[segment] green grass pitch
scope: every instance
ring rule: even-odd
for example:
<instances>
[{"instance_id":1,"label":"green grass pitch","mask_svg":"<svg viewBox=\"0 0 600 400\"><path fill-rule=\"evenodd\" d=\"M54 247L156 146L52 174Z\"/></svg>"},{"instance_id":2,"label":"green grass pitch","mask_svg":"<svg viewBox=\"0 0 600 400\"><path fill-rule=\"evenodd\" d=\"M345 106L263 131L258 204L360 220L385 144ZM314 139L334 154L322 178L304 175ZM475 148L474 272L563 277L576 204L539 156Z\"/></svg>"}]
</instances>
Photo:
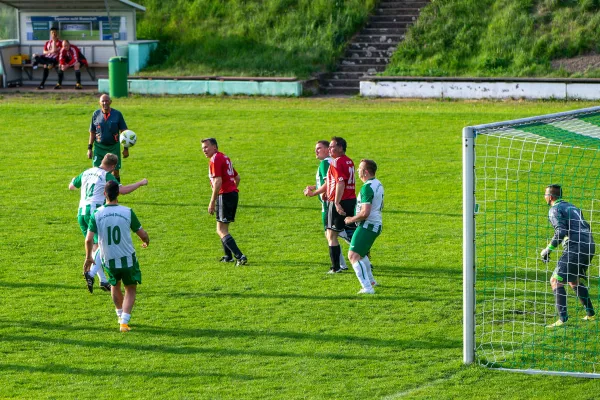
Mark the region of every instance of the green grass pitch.
<instances>
[{"instance_id":1,"label":"green grass pitch","mask_svg":"<svg viewBox=\"0 0 600 400\"><path fill-rule=\"evenodd\" d=\"M75 219L79 193L67 190L70 179L91 165L85 157L90 117L97 104L97 97L22 96L0 96L0 398L110 398L263 399L531 398L594 398L597 381L515 374L462 365L462 259L461 130L464 126L587 107L588 103L390 101L353 99L280 99L205 97L183 98L135 97L113 101L139 139L121 173L125 184L147 177L150 185L120 199L135 210L152 241L146 250L136 243L143 275L129 334L120 334L110 296L98 290L89 296L82 279L83 239ZM378 177L385 186L384 230L373 249L374 275L381 285L374 296L358 297L359 282L351 272L328 277L328 251L321 227L318 200L303 198L302 189L313 182L317 164L313 152L315 141L336 135L346 138L351 159L372 158L379 163ZM206 162L198 140L214 135L241 175L240 207L231 231L251 263L242 269L216 262L221 252L213 218L206 211L210 193Z\"/></svg>"}]
</instances>

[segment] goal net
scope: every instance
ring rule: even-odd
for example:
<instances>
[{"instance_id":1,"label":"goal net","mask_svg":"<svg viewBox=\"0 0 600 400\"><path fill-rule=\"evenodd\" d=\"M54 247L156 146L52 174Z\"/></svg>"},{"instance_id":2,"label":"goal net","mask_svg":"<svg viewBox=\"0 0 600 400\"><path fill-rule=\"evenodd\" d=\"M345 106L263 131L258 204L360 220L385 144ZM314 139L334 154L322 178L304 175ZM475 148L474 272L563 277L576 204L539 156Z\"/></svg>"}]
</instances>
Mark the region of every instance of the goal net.
<instances>
[{"instance_id":1,"label":"goal net","mask_svg":"<svg viewBox=\"0 0 600 400\"><path fill-rule=\"evenodd\" d=\"M542 261L540 253L549 243L555 231L548 220L549 207L544 199L544 189L552 183L563 187L563 199L580 208L596 239L600 241L600 107L465 128L463 132L464 296L464 362L475 362L489 367L520 371L595 377L600 377L600 319L593 321L582 320L586 313L573 290L565 284L569 319L563 327L547 327L558 319L550 278L563 251L562 245L553 252L548 263ZM589 289L590 297L596 311L600 310L600 245L587 272L588 276L580 281Z\"/></svg>"}]
</instances>

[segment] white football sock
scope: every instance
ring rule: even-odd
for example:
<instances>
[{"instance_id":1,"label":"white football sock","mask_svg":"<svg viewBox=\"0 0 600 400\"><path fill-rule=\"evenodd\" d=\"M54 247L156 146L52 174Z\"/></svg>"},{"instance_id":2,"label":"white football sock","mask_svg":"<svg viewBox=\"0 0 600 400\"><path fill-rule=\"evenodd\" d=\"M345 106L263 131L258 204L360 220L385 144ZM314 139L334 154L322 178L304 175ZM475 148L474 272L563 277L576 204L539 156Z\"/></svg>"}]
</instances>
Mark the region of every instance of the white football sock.
<instances>
[{"instance_id":1,"label":"white football sock","mask_svg":"<svg viewBox=\"0 0 600 400\"><path fill-rule=\"evenodd\" d=\"M344 255L343 254L341 243L340 244L340 267L345 268L347 268L347 266Z\"/></svg>"},{"instance_id":2,"label":"white football sock","mask_svg":"<svg viewBox=\"0 0 600 400\"><path fill-rule=\"evenodd\" d=\"M123 309L115 309L116 314L118 318L119 323L120 323L122 314L123 313Z\"/></svg>"},{"instance_id":3,"label":"white football sock","mask_svg":"<svg viewBox=\"0 0 600 400\"><path fill-rule=\"evenodd\" d=\"M365 257L361 259L367 266L368 271L367 271L369 279L372 285L377 283L376 282L372 273L372 265L367 255Z\"/></svg>"},{"instance_id":4,"label":"white football sock","mask_svg":"<svg viewBox=\"0 0 600 400\"><path fill-rule=\"evenodd\" d=\"M362 287L367 290L371 290L373 289L371 283L371 282L368 276L368 268L363 262L359 261L352 265L358 279L361 284Z\"/></svg>"},{"instance_id":5,"label":"white football sock","mask_svg":"<svg viewBox=\"0 0 600 400\"><path fill-rule=\"evenodd\" d=\"M128 324L130 320L131 316L131 314L128 314L123 312L121 315L120 323L123 324Z\"/></svg>"},{"instance_id":6,"label":"white football sock","mask_svg":"<svg viewBox=\"0 0 600 400\"><path fill-rule=\"evenodd\" d=\"M92 277L93 276L97 275L101 283L107 282L107 278L104 272L102 267L102 263L100 255L100 249L97 249L97 250L94 255L94 263L90 269L89 273Z\"/></svg>"}]
</instances>

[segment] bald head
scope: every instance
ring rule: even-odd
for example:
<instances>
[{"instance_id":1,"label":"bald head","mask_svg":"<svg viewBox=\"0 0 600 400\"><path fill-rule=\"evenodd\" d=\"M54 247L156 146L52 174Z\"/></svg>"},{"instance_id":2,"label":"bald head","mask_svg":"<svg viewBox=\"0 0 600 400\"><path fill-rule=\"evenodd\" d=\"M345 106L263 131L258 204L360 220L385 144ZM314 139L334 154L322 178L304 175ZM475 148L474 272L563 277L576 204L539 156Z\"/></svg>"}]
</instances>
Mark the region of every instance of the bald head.
<instances>
[{"instance_id":1,"label":"bald head","mask_svg":"<svg viewBox=\"0 0 600 400\"><path fill-rule=\"evenodd\" d=\"M110 112L110 106L112 102L109 95L108 94L104 94L100 96L99 103L103 112L106 113Z\"/></svg>"}]
</instances>

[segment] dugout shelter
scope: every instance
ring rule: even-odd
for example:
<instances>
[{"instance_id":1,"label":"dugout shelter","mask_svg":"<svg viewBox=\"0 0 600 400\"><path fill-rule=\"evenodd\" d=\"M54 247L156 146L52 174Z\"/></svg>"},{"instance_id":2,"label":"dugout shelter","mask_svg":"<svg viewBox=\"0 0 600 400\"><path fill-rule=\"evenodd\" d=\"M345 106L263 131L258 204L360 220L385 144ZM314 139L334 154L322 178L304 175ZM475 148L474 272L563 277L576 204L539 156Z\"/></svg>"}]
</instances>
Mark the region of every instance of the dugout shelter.
<instances>
[{"instance_id":1,"label":"dugout shelter","mask_svg":"<svg viewBox=\"0 0 600 400\"><path fill-rule=\"evenodd\" d=\"M2 82L3 86L28 84L37 85L41 79L42 73L41 68L34 70L30 62L33 53L42 54L44 43L50 38L50 29L54 27L59 28L59 38L68 40L79 48L89 62L87 73L82 69L82 85L96 85L98 76L106 76L108 72L108 60L115 56L127 56L129 61L128 74L134 74L146 65L151 51L156 48L158 41L152 40L138 41L136 35L136 14L145 11L145 7L127 0L0 0L0 5L11 7L16 10L16 39L0 41L0 72L3 76ZM69 84L73 79L74 74L71 68L65 75L65 84ZM49 80L53 81L56 72L51 71Z\"/></svg>"}]
</instances>

